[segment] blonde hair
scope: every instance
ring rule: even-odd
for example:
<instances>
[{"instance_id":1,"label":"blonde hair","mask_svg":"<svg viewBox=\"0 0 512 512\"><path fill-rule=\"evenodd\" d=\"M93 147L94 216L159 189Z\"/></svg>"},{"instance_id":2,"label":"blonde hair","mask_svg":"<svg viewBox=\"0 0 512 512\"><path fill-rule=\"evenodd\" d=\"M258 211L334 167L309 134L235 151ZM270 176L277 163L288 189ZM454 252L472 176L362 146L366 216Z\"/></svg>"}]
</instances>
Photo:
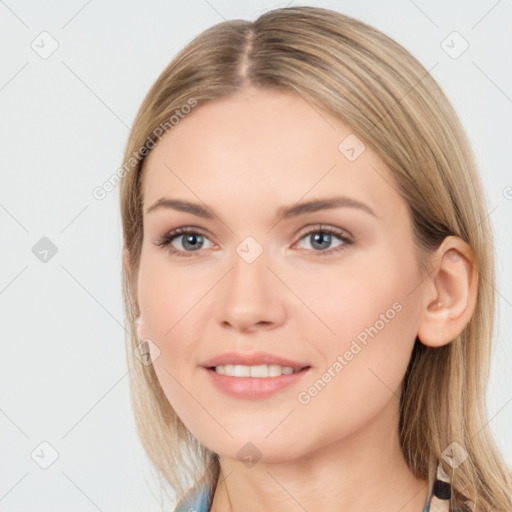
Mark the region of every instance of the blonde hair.
<instances>
[{"instance_id":1,"label":"blonde hair","mask_svg":"<svg viewBox=\"0 0 512 512\"><path fill-rule=\"evenodd\" d=\"M486 416L485 392L489 370L495 306L493 242L481 184L468 141L456 113L429 72L398 43L369 25L331 10L304 6L277 9L265 13L254 21L236 20L223 22L204 31L180 51L149 90L137 114L126 146L124 174L119 191L125 248L130 257L133 273L123 264L123 288L126 320L130 327L127 350L133 408L140 439L160 477L174 488L178 500L200 479L214 491L220 473L218 456L202 445L178 418L163 392L153 367L140 364L133 355L137 347L135 320L138 315L136 280L143 238L142 187L144 156L160 139L161 132L175 128L169 121L177 111L186 112L183 105L196 105L229 96L247 86L294 92L348 124L356 135L377 152L393 174L396 186L407 204L413 222L420 264L449 235L459 236L474 249L478 271L478 298L474 315L461 334L447 345L433 350L416 340L404 381L400 404L399 430L402 452L412 472L432 485L439 460L452 482L451 510L511 511L511 474L493 440ZM454 470L443 459L443 450L456 441L469 457Z\"/></svg>"}]
</instances>

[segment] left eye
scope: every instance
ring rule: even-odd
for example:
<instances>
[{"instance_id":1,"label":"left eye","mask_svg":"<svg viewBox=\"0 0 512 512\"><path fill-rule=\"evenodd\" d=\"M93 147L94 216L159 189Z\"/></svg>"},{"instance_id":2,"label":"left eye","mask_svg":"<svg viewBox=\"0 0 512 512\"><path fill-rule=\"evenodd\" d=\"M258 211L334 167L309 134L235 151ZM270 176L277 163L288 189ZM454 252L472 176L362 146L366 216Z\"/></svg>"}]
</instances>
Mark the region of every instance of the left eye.
<instances>
[{"instance_id":1,"label":"left eye","mask_svg":"<svg viewBox=\"0 0 512 512\"><path fill-rule=\"evenodd\" d=\"M347 233L342 230L326 226L320 226L313 230L308 232L300 238L303 240L310 240L310 246L314 251L323 255L343 250L349 245L353 243L352 240ZM332 245L333 238L339 240L339 243L333 247L326 247Z\"/></svg>"},{"instance_id":2,"label":"left eye","mask_svg":"<svg viewBox=\"0 0 512 512\"><path fill-rule=\"evenodd\" d=\"M300 236L300 240L310 240L310 249L320 255L324 255L343 250L353 242L349 235L343 230L327 226L320 226ZM158 246L168 247L169 252L178 256L192 256L194 252L199 252L204 245L204 241L208 239L195 228L187 227L175 229L163 236L161 240L155 244ZM171 244L176 240L182 238L181 244L184 249L177 249ZM333 247L326 247L332 244L333 238L338 239L339 243Z\"/></svg>"}]
</instances>

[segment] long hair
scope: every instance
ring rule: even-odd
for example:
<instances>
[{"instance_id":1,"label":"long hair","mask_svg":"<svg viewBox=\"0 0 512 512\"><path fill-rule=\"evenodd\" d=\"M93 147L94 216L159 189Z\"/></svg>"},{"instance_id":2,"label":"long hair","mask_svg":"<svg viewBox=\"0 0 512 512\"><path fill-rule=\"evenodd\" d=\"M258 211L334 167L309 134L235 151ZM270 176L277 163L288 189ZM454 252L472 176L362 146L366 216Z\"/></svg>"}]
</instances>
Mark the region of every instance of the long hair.
<instances>
[{"instance_id":1,"label":"long hair","mask_svg":"<svg viewBox=\"0 0 512 512\"><path fill-rule=\"evenodd\" d=\"M179 501L187 489L201 480L214 491L220 472L218 456L200 443L179 419L163 392L152 365L146 366L133 357L137 346L135 320L138 315L136 279L143 237L141 188L145 157L165 133L172 131L186 113L211 100L228 97L247 86L298 93L313 106L325 109L349 126L356 135L376 151L393 174L397 189L407 204L413 224L418 261L424 266L427 256L449 235L459 236L474 249L478 271L478 295L475 313L460 335L443 347L432 349L416 340L403 383L400 401L399 433L402 452L412 472L432 485L439 460L452 482L451 510L512 511L512 477L488 428L485 395L489 371L495 307L493 242L483 190L468 140L456 113L432 76L413 56L391 38L360 21L331 10L304 6L277 9L264 13L254 21L236 20L222 22L204 31L179 52L149 90L137 114L126 146L120 192L120 204L125 248L130 257L132 274L123 262L123 289L126 321L130 328L127 345L132 403L140 439L160 478L172 486ZM468 458L454 469L442 457L452 443L459 444Z\"/></svg>"}]
</instances>

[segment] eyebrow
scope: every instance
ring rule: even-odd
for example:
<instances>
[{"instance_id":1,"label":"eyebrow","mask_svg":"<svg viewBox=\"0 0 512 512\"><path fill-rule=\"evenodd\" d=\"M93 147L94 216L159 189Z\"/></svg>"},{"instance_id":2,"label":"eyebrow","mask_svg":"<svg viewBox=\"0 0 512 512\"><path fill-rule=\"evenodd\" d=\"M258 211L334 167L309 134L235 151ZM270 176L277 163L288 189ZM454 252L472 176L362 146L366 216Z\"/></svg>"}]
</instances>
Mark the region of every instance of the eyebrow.
<instances>
[{"instance_id":1,"label":"eyebrow","mask_svg":"<svg viewBox=\"0 0 512 512\"><path fill-rule=\"evenodd\" d=\"M375 217L378 217L373 210L366 204L352 198L344 196L337 196L328 198L312 200L288 206L283 206L278 209L276 213L276 217L287 219L301 215L327 209L332 209L341 207L356 208L366 212ZM146 214L159 209L171 209L192 214L207 219L212 219L216 216L208 209L199 204L180 199L173 199L162 197L153 203L146 211Z\"/></svg>"}]
</instances>

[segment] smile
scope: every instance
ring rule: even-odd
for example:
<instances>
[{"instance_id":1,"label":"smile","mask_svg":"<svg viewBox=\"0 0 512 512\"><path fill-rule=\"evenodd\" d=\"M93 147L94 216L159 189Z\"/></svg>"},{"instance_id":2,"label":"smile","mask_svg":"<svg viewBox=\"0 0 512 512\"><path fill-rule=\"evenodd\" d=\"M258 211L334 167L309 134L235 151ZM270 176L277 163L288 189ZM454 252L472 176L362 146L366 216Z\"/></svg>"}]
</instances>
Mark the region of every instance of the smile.
<instances>
[{"instance_id":1,"label":"smile","mask_svg":"<svg viewBox=\"0 0 512 512\"><path fill-rule=\"evenodd\" d=\"M232 365L228 364L226 365L219 365L213 368L215 372L221 375L226 375L232 377L250 377L259 378L278 377L282 375L287 375L295 373L301 370L295 370L291 367L278 365L257 365L253 366L241 365Z\"/></svg>"}]
</instances>

